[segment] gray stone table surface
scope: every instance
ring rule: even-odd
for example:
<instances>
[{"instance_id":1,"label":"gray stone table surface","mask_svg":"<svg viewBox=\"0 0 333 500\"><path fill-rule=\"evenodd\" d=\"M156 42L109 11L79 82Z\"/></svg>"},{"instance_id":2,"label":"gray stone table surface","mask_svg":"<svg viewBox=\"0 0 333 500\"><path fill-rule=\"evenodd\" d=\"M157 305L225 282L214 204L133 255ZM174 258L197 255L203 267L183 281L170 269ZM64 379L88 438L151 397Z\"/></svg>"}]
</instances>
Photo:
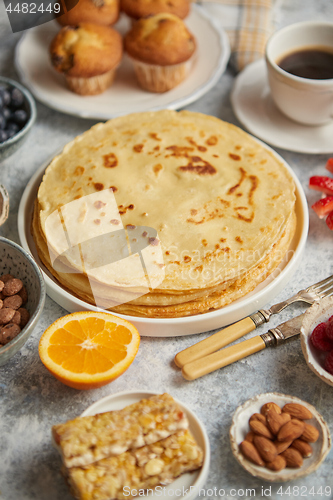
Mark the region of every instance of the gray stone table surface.
<instances>
[{"instance_id":1,"label":"gray stone table surface","mask_svg":"<svg viewBox=\"0 0 333 500\"><path fill-rule=\"evenodd\" d=\"M313 404L326 420L333 433L333 389L321 381L306 365L299 342L262 352L193 382L186 382L172 362L177 352L206 337L208 333L178 338L142 338L138 355L126 373L111 384L99 389L90 391L78 391L63 385L50 375L39 360L37 348L40 336L49 325L67 312L47 297L43 315L30 339L17 355L0 370L0 500L70 500L71 496L59 472L60 464L58 453L51 447L50 430L52 425L77 416L89 405L105 396L126 390L145 389L158 392L167 391L188 405L205 424L211 444L211 466L205 488L223 488L230 498L246 498L246 489L255 488L256 498L264 498L262 487L266 489L265 498L279 499L304 497L314 499L333 497L320 494L320 487L330 486L333 491L333 452L331 452L316 473L284 485L272 484L271 492L267 490L271 485L251 476L236 462L231 453L228 434L232 416L239 404L260 393L275 391L299 397ZM38 119L28 139L19 151L0 165L0 182L6 186L10 195L10 215L0 234L18 242L17 221L18 205L26 184L36 169L56 151L76 136L91 127L96 122L62 114L37 103ZM310 228L304 256L296 274L274 301L283 300L298 290L332 273L333 235L310 209ZM299 20L320 19L333 21L333 2L329 0L285 0L277 3L276 22L279 27ZM211 91L187 109L213 115L239 125L231 107L230 92L235 75L228 69ZM318 193L310 192L307 186L310 175L325 175L324 165L329 155L306 155L277 150L295 171L305 191L309 207L318 197ZM21 35L10 33L3 6L0 1L0 74L18 79L13 63L15 46ZM298 305L271 319L271 327L304 309ZM214 492L209 492L201 498L217 497ZM267 331L263 325L259 331L248 336Z\"/></svg>"}]
</instances>

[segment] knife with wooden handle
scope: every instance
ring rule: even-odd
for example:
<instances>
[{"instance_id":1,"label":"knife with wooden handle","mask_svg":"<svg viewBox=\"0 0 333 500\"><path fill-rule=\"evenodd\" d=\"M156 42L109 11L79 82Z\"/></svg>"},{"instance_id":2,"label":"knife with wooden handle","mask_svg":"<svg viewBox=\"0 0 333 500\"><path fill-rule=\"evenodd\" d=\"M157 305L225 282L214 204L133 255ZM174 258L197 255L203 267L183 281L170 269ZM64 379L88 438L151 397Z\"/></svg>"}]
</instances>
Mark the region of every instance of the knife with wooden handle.
<instances>
[{"instance_id":1,"label":"knife with wooden handle","mask_svg":"<svg viewBox=\"0 0 333 500\"><path fill-rule=\"evenodd\" d=\"M184 365L182 369L182 374L185 379L190 380L194 380L202 376L212 372L218 369L229 365L250 355L272 346L277 346L294 337L299 334L304 314L300 315L279 325L275 328L270 330L266 333L252 338L195 360Z\"/></svg>"},{"instance_id":2,"label":"knife with wooden handle","mask_svg":"<svg viewBox=\"0 0 333 500\"><path fill-rule=\"evenodd\" d=\"M256 321L256 316L260 313L256 313L256 315L249 316L234 324L221 330L201 341L178 353L174 359L176 365L181 368L186 364L203 357L220 349L233 342L246 334L256 329L256 327L265 322L264 318L261 322Z\"/></svg>"}]
</instances>

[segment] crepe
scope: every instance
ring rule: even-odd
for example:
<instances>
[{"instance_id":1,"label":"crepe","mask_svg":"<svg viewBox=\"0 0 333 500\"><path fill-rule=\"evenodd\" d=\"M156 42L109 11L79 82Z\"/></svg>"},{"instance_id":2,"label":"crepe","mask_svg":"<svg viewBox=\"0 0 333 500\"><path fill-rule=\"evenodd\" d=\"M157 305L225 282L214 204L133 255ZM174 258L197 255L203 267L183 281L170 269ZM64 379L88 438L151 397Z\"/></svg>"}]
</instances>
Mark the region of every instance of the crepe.
<instances>
[{"instance_id":1,"label":"crepe","mask_svg":"<svg viewBox=\"0 0 333 500\"><path fill-rule=\"evenodd\" d=\"M286 253L295 230L295 187L292 177L284 165L269 151L240 129L213 117L186 111L166 111L141 113L114 119L104 124L99 124L75 139L48 166L39 190L34 213L33 233L40 258L56 278L73 293L93 304L98 296L100 306L135 315L169 317L201 313L227 304L251 290L276 268ZM117 250L109 263L105 260L105 250L112 238L118 238ZM55 257L62 255L63 269L54 269ZM131 240L147 239L137 252ZM135 250L127 254L129 245Z\"/></svg>"}]
</instances>

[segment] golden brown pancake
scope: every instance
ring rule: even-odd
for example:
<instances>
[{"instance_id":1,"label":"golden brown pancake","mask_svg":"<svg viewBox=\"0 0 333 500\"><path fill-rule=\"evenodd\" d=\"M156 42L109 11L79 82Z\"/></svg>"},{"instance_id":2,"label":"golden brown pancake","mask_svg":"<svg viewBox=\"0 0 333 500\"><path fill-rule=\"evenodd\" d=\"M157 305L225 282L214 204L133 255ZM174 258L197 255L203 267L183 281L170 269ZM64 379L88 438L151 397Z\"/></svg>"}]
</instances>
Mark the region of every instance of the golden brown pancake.
<instances>
[{"instance_id":1,"label":"golden brown pancake","mask_svg":"<svg viewBox=\"0 0 333 500\"><path fill-rule=\"evenodd\" d=\"M160 111L130 115L99 124L75 139L48 166L38 193L33 224L33 233L41 259L62 284L78 296L89 302L94 300L87 276L106 301L115 294L119 300L112 310L129 314L151 317L174 317L205 312L225 305L254 289L283 259L295 231L295 199L293 179L283 163L246 133L232 125L210 116L189 112ZM150 254L149 279L156 284L149 294L141 295L147 285L147 274L142 274L135 259L120 259L112 265L97 266L104 249L99 249L90 270L83 274L59 273L53 270L48 250L56 255L63 253L67 241L57 233L54 213L60 213L73 243L94 237L99 231L112 233L121 228L147 226L156 230L159 235L154 240L147 235L147 244ZM66 257L69 269L83 270L78 253ZM87 206L87 196L106 204L94 213L94 204ZM107 216L118 212L118 226ZM108 201L112 192L116 205ZM166 275L160 283L161 268Z\"/></svg>"}]
</instances>

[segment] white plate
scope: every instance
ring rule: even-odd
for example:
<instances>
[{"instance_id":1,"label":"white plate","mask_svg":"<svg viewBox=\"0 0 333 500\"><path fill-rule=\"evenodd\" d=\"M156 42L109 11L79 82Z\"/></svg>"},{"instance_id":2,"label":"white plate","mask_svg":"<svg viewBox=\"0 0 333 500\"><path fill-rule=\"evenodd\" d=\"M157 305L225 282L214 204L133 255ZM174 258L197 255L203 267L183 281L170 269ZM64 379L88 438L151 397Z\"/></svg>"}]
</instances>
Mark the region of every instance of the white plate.
<instances>
[{"instance_id":1,"label":"white plate","mask_svg":"<svg viewBox=\"0 0 333 500\"><path fill-rule=\"evenodd\" d=\"M297 226L295 234L285 258L278 267L265 281L260 284L250 293L229 305L215 311L189 317L156 319L117 314L135 325L142 336L163 337L170 337L195 334L219 328L237 321L263 307L273 299L285 286L290 279L300 263L307 238L309 218L306 198L300 183L294 173L283 158L266 145L257 141L264 147L273 153L284 164L295 181L296 189L296 206ZM89 310L96 311L101 309L81 300L64 289L60 285L40 261L31 233L31 224L34 202L46 167L54 156L39 168L28 183L21 199L18 214L18 229L20 241L24 249L31 253L41 268L45 279L47 293L52 299L69 312Z\"/></svg>"},{"instance_id":2,"label":"white plate","mask_svg":"<svg viewBox=\"0 0 333 500\"><path fill-rule=\"evenodd\" d=\"M310 154L324 154L333 152L333 120L329 125L319 126L308 126L299 124L291 120L281 113L275 105L270 94L265 61L262 59L247 66L238 76L235 82L231 96L231 100L234 112L239 120L250 132L271 145L291 151Z\"/></svg>"},{"instance_id":3,"label":"white plate","mask_svg":"<svg viewBox=\"0 0 333 500\"><path fill-rule=\"evenodd\" d=\"M210 462L210 446L207 434L203 425L194 413L185 405L175 398L174 399L187 415L189 422L189 428L197 442L204 452L204 461L201 469L190 473L186 473L181 476L163 490L163 495L160 491L156 494L149 494L148 496L151 500L163 497L172 500L180 499L187 500L193 500L198 496L199 490L203 487L208 475ZM99 413L109 411L122 409L126 406L137 402L144 398L157 394L150 391L127 391L105 397L96 402L84 411L81 416L90 416ZM186 495L178 494L191 487L193 488Z\"/></svg>"},{"instance_id":4,"label":"white plate","mask_svg":"<svg viewBox=\"0 0 333 500\"><path fill-rule=\"evenodd\" d=\"M51 41L61 27L55 22L50 22L25 32L16 48L15 65L21 79L39 101L50 107L63 112L85 118L91 118L105 120L132 112L150 111L164 109L177 109L193 102L198 99L215 85L226 67L230 54L229 40L226 34L202 8L192 4L191 12L186 21L189 30L195 35L198 48L193 66L188 77L177 87L163 94L150 93L141 89L136 82L133 67L126 54L117 72L115 81L111 87L102 94L95 96L80 96L70 91L66 87L64 77L53 69L51 65L48 50ZM123 16L117 24L115 28L124 34L129 28L129 20Z\"/></svg>"},{"instance_id":5,"label":"white plate","mask_svg":"<svg viewBox=\"0 0 333 500\"><path fill-rule=\"evenodd\" d=\"M323 418L312 405L296 397L277 393L267 393L253 397L237 408L233 417L229 435L230 435L231 447L233 454L239 463L251 474L256 477L272 482L279 482L290 481L307 475L315 471L323 461L329 452L331 447L331 439L329 430L327 425ZM286 403L294 403L302 405L309 409L314 417L310 420L306 420L306 422L316 427L319 432L319 439L314 443L310 443L313 451L311 457L305 458L302 466L298 469L288 468L284 469L279 472L274 472L264 467L258 466L252 463L243 456L239 449L239 445L244 439L249 429L249 418L255 413L259 413L262 406L269 402L274 402L282 408Z\"/></svg>"}]
</instances>

